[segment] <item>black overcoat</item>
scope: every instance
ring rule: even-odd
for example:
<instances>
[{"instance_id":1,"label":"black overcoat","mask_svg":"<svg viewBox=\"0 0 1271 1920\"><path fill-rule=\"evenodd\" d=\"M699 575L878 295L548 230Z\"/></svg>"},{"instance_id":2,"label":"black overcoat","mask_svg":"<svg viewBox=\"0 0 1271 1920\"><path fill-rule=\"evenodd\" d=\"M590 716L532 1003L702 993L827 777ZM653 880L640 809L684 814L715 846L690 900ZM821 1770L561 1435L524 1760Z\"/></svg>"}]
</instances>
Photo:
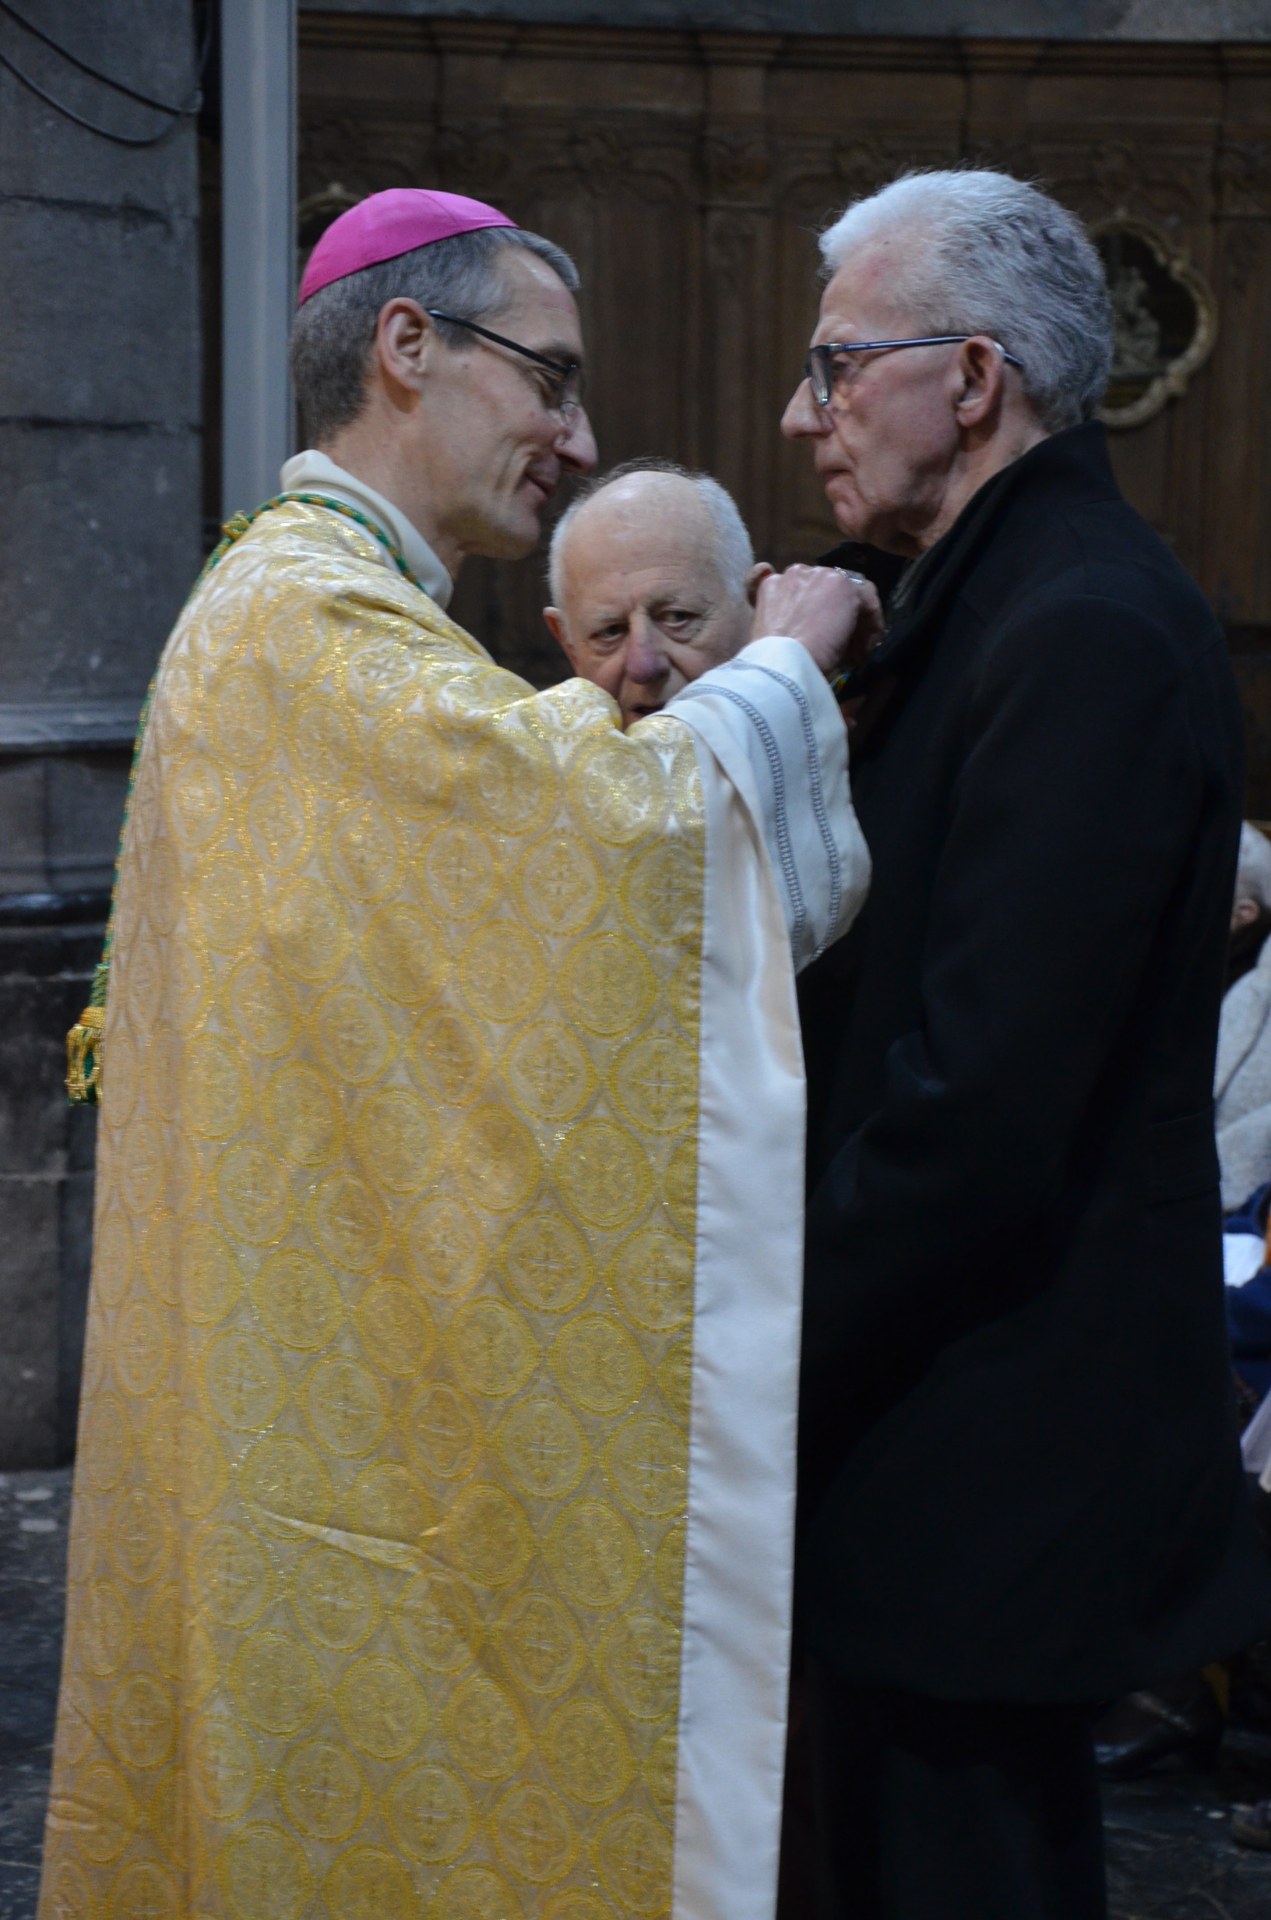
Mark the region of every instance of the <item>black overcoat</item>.
<instances>
[{"instance_id":1,"label":"black overcoat","mask_svg":"<svg viewBox=\"0 0 1271 1920\"><path fill-rule=\"evenodd\" d=\"M876 684L853 744L853 795L874 862L872 894L850 934L810 969L801 988L811 1105L797 1618L811 1648L849 1677L951 1699L1094 1701L1215 1659L1271 1627L1271 1590L1240 1477L1224 1326L1212 1074L1241 807L1242 725L1223 638L1204 600L1164 544L1119 496L1097 424L1050 437L988 483L899 590L899 610L868 673Z\"/></svg>"}]
</instances>

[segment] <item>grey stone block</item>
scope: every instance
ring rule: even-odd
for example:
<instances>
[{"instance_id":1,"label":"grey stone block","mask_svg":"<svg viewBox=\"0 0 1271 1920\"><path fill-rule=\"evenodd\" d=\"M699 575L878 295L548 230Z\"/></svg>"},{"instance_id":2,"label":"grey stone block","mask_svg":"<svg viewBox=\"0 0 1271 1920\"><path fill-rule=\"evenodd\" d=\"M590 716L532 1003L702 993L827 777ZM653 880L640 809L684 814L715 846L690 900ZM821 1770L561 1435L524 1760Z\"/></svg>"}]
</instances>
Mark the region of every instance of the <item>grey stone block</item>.
<instances>
[{"instance_id":1,"label":"grey stone block","mask_svg":"<svg viewBox=\"0 0 1271 1920\"><path fill-rule=\"evenodd\" d=\"M65 1031L85 1002L92 967L100 950L101 926L4 927L0 932L0 1194L4 1232L0 1250L0 1310L6 1335L0 1345L0 1466L49 1464L69 1457L73 1441L90 1260L95 1113L68 1107L64 1093Z\"/></svg>"},{"instance_id":2,"label":"grey stone block","mask_svg":"<svg viewBox=\"0 0 1271 1920\"><path fill-rule=\"evenodd\" d=\"M0 338L0 417L98 423L196 424L200 414L200 363L196 231L189 219L137 213L126 208L86 211L23 200L0 201L0 258L5 261L6 315Z\"/></svg>"},{"instance_id":3,"label":"grey stone block","mask_svg":"<svg viewBox=\"0 0 1271 1920\"><path fill-rule=\"evenodd\" d=\"M101 943L100 924L0 928L0 1206L5 1230L0 1248L0 1311L5 1331L0 1347L0 1466L48 1464L69 1457L73 1442L90 1264L95 1111L69 1108L64 1094L65 1032L84 1004Z\"/></svg>"},{"instance_id":4,"label":"grey stone block","mask_svg":"<svg viewBox=\"0 0 1271 1920\"><path fill-rule=\"evenodd\" d=\"M0 893L27 893L47 891L48 883L44 829L44 770L42 762L27 758L0 762Z\"/></svg>"},{"instance_id":5,"label":"grey stone block","mask_svg":"<svg viewBox=\"0 0 1271 1920\"><path fill-rule=\"evenodd\" d=\"M111 887L127 784L130 757L128 753L82 755L72 754L53 756L46 760L45 861L51 890L57 893L105 891Z\"/></svg>"},{"instance_id":6,"label":"grey stone block","mask_svg":"<svg viewBox=\"0 0 1271 1920\"><path fill-rule=\"evenodd\" d=\"M41 200L72 206L127 206L169 217L192 217L198 211L198 146L193 128L185 122L159 148L135 150L116 146L75 125L27 91L11 75L0 68L0 196Z\"/></svg>"},{"instance_id":7,"label":"grey stone block","mask_svg":"<svg viewBox=\"0 0 1271 1920\"><path fill-rule=\"evenodd\" d=\"M193 120L181 120L159 146L134 149L116 145L77 125L38 99L9 72L0 70L0 194L29 195L78 203L124 204L192 215L197 205L197 145ZM192 7L166 0L52 0L23 0L26 16L99 69L165 101L182 104L189 96L195 65ZM0 15L0 49L41 87L84 117L122 133L150 133L165 125L165 120L81 75L8 19Z\"/></svg>"},{"instance_id":8,"label":"grey stone block","mask_svg":"<svg viewBox=\"0 0 1271 1920\"><path fill-rule=\"evenodd\" d=\"M67 1102L62 1082L65 1071L64 1034L75 1013L66 1011L67 996L60 982L51 983L26 977L0 978L0 1082L6 1093L0 1104L0 1174L36 1174L61 1177L65 1173Z\"/></svg>"},{"instance_id":9,"label":"grey stone block","mask_svg":"<svg viewBox=\"0 0 1271 1920\"><path fill-rule=\"evenodd\" d=\"M0 702L73 701L78 697L129 696L139 704L159 652L202 562L200 438L192 429L91 430L0 423L0 469L6 476L5 507L0 516L0 629L6 640L0 659Z\"/></svg>"},{"instance_id":10,"label":"grey stone block","mask_svg":"<svg viewBox=\"0 0 1271 1920\"><path fill-rule=\"evenodd\" d=\"M0 1174L0 1209L6 1225L0 1245L0 1302L3 1306L5 1336L0 1345L0 1461L7 1467L52 1465L57 1451L58 1327L61 1179Z\"/></svg>"},{"instance_id":11,"label":"grey stone block","mask_svg":"<svg viewBox=\"0 0 1271 1920\"><path fill-rule=\"evenodd\" d=\"M106 75L164 99L177 99L190 87L194 54L194 22L192 6L179 0L96 0L87 8L80 0L22 0L20 11L27 22L74 52L77 58ZM66 63L49 50L40 56L55 64L44 71L46 79L71 75ZM22 43L33 51L31 36Z\"/></svg>"},{"instance_id":12,"label":"grey stone block","mask_svg":"<svg viewBox=\"0 0 1271 1920\"><path fill-rule=\"evenodd\" d=\"M72 1445L91 1239L93 1115L64 1105L64 1031L83 1006L102 928L67 924L75 893L103 894L111 878L134 719L163 642L203 559L197 134L192 119L181 119L160 145L129 150L74 124L0 68L0 260L6 316L0 332L0 634L0 894L52 893L50 926L21 927L25 905L8 901L0 918L0 1291L0 1465L48 1463ZM180 0L21 0L23 13L103 71L173 103L193 88L193 4ZM6 10L0 12L0 52L69 109L127 133L162 123L37 43Z\"/></svg>"},{"instance_id":13,"label":"grey stone block","mask_svg":"<svg viewBox=\"0 0 1271 1920\"><path fill-rule=\"evenodd\" d=\"M128 752L0 757L0 894L105 892L112 882L130 761Z\"/></svg>"},{"instance_id":14,"label":"grey stone block","mask_svg":"<svg viewBox=\"0 0 1271 1920\"><path fill-rule=\"evenodd\" d=\"M78 1106L67 1108L67 1165L70 1178L86 1172L91 1178L94 1170L96 1151L97 1108ZM100 946L100 935L105 929L99 929L94 944L94 962ZM87 986L89 976L86 970L82 985ZM77 999L85 997L77 987Z\"/></svg>"}]
</instances>

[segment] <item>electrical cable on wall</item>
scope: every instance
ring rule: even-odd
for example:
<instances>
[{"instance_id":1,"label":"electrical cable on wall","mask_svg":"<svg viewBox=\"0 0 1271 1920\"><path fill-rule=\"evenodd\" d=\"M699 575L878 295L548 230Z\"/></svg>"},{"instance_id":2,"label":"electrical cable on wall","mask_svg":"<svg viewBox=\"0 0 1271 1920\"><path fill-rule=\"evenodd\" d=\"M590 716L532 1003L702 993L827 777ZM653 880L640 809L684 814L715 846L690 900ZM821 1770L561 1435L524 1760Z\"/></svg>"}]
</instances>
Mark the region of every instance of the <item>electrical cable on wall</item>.
<instances>
[{"instance_id":1,"label":"electrical cable on wall","mask_svg":"<svg viewBox=\"0 0 1271 1920\"><path fill-rule=\"evenodd\" d=\"M202 80L211 43L212 7L206 9L204 30L198 56L194 91L187 105L172 105L95 68L26 17L10 0L0 0L0 13L58 55L79 72L132 101L166 116L166 124L157 132L144 135L127 135L92 121L48 91L6 53L0 50L0 65L40 100L80 127L124 147L143 148L159 144L181 120L198 114L202 104Z\"/></svg>"}]
</instances>

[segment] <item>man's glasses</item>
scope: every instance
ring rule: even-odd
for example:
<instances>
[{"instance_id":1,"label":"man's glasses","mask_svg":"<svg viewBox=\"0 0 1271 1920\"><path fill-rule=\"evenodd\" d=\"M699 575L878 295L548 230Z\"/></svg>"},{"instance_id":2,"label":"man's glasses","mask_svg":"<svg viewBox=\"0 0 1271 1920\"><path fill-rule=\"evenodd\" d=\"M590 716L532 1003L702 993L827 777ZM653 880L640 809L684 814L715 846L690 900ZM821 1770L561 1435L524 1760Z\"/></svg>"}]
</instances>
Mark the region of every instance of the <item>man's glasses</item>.
<instances>
[{"instance_id":1,"label":"man's glasses","mask_svg":"<svg viewBox=\"0 0 1271 1920\"><path fill-rule=\"evenodd\" d=\"M978 336L956 334L869 342L828 342L810 348L804 372L816 401L822 408L829 405L837 373L844 373L849 381L855 376L857 366L845 360L836 365L835 356L859 354L945 344L960 343ZM1023 371L1022 362L1003 348L999 342L993 341L993 345L1006 363Z\"/></svg>"},{"instance_id":2,"label":"man's glasses","mask_svg":"<svg viewBox=\"0 0 1271 1920\"><path fill-rule=\"evenodd\" d=\"M425 309L430 318L468 330L482 339L511 351L532 362L552 376L550 380L540 377L542 396L547 410L559 416L562 422L569 422L582 407L582 369L578 363L557 361L467 319L460 318L442 310Z\"/></svg>"}]
</instances>

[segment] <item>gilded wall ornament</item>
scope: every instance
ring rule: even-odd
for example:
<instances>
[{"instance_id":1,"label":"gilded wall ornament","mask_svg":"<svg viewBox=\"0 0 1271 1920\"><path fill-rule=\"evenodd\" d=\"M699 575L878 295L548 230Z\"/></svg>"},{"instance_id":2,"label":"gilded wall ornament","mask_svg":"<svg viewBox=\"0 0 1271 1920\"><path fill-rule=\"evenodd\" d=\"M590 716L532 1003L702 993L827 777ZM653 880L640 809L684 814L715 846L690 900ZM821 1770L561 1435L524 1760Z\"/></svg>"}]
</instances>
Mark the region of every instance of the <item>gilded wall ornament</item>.
<instances>
[{"instance_id":1,"label":"gilded wall ornament","mask_svg":"<svg viewBox=\"0 0 1271 1920\"><path fill-rule=\"evenodd\" d=\"M1091 233L1103 261L1112 298L1115 332L1113 368L1099 417L1111 428L1129 428L1145 423L1186 390L1189 380L1211 353L1217 334L1217 303L1204 278L1161 228L1120 210L1092 227Z\"/></svg>"}]
</instances>

